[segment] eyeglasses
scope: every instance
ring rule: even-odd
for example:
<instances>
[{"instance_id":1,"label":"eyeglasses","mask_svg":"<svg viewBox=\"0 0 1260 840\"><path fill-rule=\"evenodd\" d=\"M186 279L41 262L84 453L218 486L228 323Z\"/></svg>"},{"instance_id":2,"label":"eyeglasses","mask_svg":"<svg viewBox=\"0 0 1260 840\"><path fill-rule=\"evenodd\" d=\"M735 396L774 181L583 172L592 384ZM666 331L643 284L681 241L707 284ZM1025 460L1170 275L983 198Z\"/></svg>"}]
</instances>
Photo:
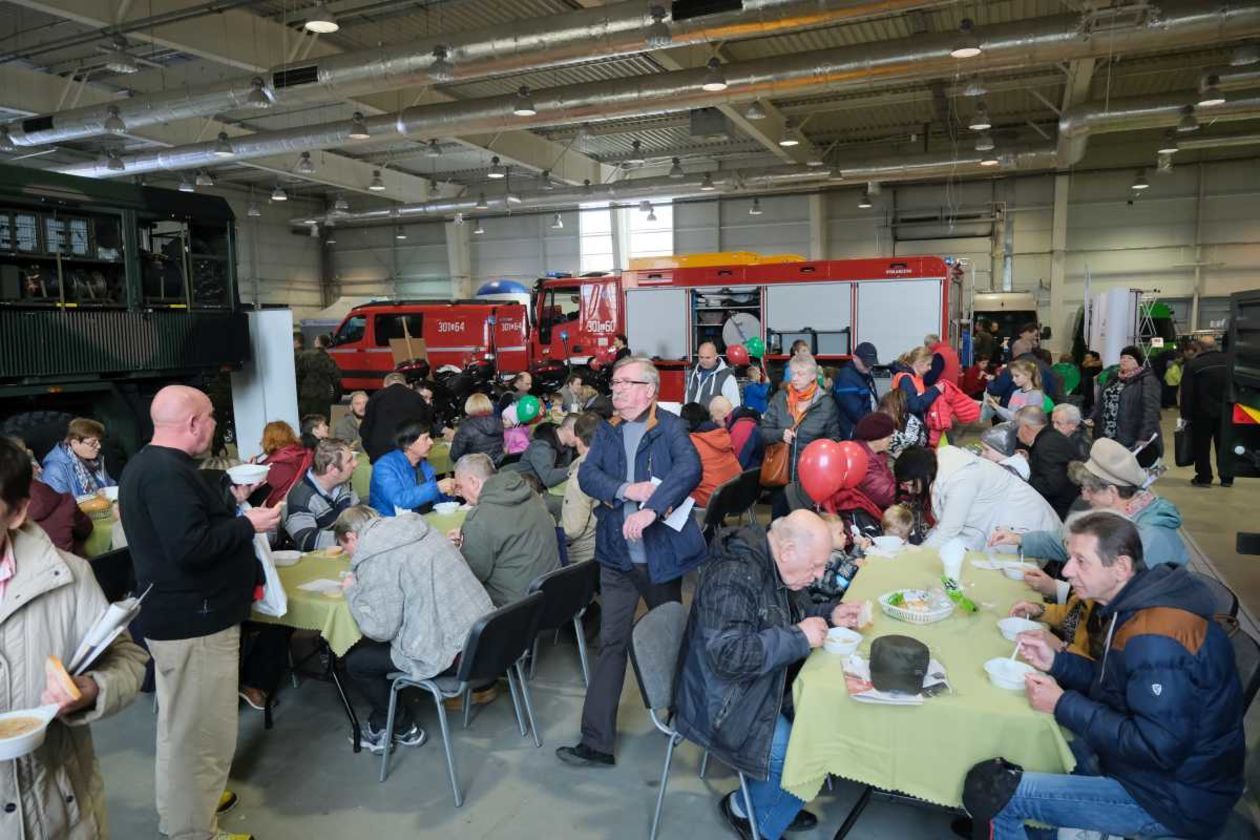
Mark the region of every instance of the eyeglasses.
<instances>
[{"instance_id":1,"label":"eyeglasses","mask_svg":"<svg viewBox=\"0 0 1260 840\"><path fill-rule=\"evenodd\" d=\"M648 381L644 380L614 379L610 381L610 388L627 387L633 385L647 385L652 384Z\"/></svg>"},{"instance_id":2,"label":"eyeglasses","mask_svg":"<svg viewBox=\"0 0 1260 840\"><path fill-rule=\"evenodd\" d=\"M101 446L101 441L98 439L81 439L77 442L88 448L99 449Z\"/></svg>"}]
</instances>

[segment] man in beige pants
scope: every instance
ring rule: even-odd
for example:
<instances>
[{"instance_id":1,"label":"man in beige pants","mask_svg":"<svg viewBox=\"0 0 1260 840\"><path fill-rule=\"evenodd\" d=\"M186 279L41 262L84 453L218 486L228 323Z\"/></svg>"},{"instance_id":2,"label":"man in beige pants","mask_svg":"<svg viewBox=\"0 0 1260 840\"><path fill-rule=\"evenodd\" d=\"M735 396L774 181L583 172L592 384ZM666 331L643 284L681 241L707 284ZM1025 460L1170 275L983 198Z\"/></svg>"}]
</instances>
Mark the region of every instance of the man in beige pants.
<instances>
[{"instance_id":1,"label":"man in beige pants","mask_svg":"<svg viewBox=\"0 0 1260 840\"><path fill-rule=\"evenodd\" d=\"M215 423L211 402L203 392L184 386L168 386L160 391L151 403L154 437L128 464L120 488L120 508L141 592L151 587L140 617L141 628L154 659L159 709L157 738L156 795L160 831L176 840L246 840L250 835L220 832L215 810L223 796L236 743L240 624L248 617L260 571L253 550L253 537L278 525L280 508L236 510L254 487L231 487L236 505L197 468L192 456L205 452L213 438Z\"/></svg>"}]
</instances>

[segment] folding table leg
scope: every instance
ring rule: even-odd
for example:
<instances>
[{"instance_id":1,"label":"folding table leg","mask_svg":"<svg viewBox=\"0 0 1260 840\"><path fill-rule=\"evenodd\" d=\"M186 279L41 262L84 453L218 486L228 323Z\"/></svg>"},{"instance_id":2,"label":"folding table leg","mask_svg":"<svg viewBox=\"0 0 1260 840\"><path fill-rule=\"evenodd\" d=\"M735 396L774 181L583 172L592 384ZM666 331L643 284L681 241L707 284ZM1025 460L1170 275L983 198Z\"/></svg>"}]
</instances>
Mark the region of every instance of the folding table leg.
<instances>
[{"instance_id":1,"label":"folding table leg","mask_svg":"<svg viewBox=\"0 0 1260 840\"><path fill-rule=\"evenodd\" d=\"M336 672L336 657L329 648L328 654L329 662L327 673L337 690L352 728L353 750L356 754L361 751L361 741L362 733L359 721L347 694Z\"/></svg>"},{"instance_id":2,"label":"folding table leg","mask_svg":"<svg viewBox=\"0 0 1260 840\"><path fill-rule=\"evenodd\" d=\"M841 840L847 836L869 803L874 790L872 786L866 785L839 829L834 836L833 840Z\"/></svg>"}]
</instances>

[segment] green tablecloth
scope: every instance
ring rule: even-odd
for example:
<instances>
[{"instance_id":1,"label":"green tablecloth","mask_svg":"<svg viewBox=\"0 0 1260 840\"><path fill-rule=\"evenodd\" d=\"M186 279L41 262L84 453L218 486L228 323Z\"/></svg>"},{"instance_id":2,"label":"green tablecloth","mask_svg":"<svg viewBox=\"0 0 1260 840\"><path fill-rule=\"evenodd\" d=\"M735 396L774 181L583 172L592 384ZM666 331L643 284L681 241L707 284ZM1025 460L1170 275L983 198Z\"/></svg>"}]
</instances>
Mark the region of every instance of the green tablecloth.
<instances>
[{"instance_id":1,"label":"green tablecloth","mask_svg":"<svg viewBox=\"0 0 1260 840\"><path fill-rule=\"evenodd\" d=\"M434 443L427 457L428 461L438 476L442 476L452 471L453 467L450 457L450 444L444 441L439 441Z\"/></svg>"},{"instance_id":2,"label":"green tablecloth","mask_svg":"<svg viewBox=\"0 0 1260 840\"><path fill-rule=\"evenodd\" d=\"M301 590L299 586L318 579L340 580L343 573L351 567L345 554L330 559L322 550L305 554L296 564L277 569L287 597L287 613L281 617L264 616L256 612L251 615L251 620L316 631L326 640L335 655L342 656L363 637L341 593L332 596ZM431 526L443 533L462 524L467 511L461 510L449 515L429 514L425 517Z\"/></svg>"},{"instance_id":3,"label":"green tablecloth","mask_svg":"<svg viewBox=\"0 0 1260 840\"><path fill-rule=\"evenodd\" d=\"M1033 772L1068 773L1075 763L1061 730L1050 715L1032 711L1024 694L1002 690L989 683L982 664L990 658L1009 655L1014 645L1003 638L996 625L1015 601L1028 598L1029 589L998 571L975 569L969 559L984 557L973 553L963 567L963 588L980 609L969 615L957 610L949 618L931 625L915 625L892 619L877 609L873 627L866 630L859 652L869 656L870 642L877 636L891 634L909 635L928 644L935 658L943 664L955 693L929 699L917 707L880 706L853 701L847 694L840 657L818 649L808 658L792 688L796 713L782 780L782 787L807 802L816 796L827 773L876 787L902 792L943 806L960 806L964 774L974 763L1001 755ZM891 559L871 558L855 578L846 600L876 599L892 589L939 587L940 563L935 550L911 549Z\"/></svg>"},{"instance_id":4,"label":"green tablecloth","mask_svg":"<svg viewBox=\"0 0 1260 840\"><path fill-rule=\"evenodd\" d=\"M92 523L93 529L91 535L84 541L84 554L89 559L94 558L111 550L112 546L112 528L114 520L111 514L100 518L93 518Z\"/></svg>"},{"instance_id":5,"label":"green tablecloth","mask_svg":"<svg viewBox=\"0 0 1260 840\"><path fill-rule=\"evenodd\" d=\"M366 454L360 454L356 468L351 478L351 484L356 493L363 504L369 504L370 486L372 467ZM444 442L438 442L433 445L427 460L439 477L452 471L453 466L450 459L450 445Z\"/></svg>"}]
</instances>

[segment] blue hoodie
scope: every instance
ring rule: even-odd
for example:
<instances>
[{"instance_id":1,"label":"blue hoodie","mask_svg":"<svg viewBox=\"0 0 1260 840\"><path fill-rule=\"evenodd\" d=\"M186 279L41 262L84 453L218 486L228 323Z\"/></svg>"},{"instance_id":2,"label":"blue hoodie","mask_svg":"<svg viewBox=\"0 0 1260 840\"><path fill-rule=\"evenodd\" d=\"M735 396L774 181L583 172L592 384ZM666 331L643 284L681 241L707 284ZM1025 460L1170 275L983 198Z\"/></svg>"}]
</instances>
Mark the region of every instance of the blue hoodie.
<instances>
[{"instance_id":1,"label":"blue hoodie","mask_svg":"<svg viewBox=\"0 0 1260 840\"><path fill-rule=\"evenodd\" d=\"M1056 653L1050 673L1065 690L1054 711L1056 721L1086 742L1099 756L1102 774L1118 781L1141 806L1179 838L1212 838L1220 832L1243 789L1244 746L1242 692L1230 641L1214 619L1214 601L1210 592L1184 569L1161 566L1137 573L1111 602L1096 608L1107 638L1101 659L1096 661L1071 653Z\"/></svg>"},{"instance_id":2,"label":"blue hoodie","mask_svg":"<svg viewBox=\"0 0 1260 840\"><path fill-rule=\"evenodd\" d=\"M1179 534L1182 519L1176 506L1162 497L1157 497L1133 518L1141 539L1145 561L1148 567L1164 564L1183 567L1189 560L1188 552ZM1067 562L1068 556L1060 533L1048 531L1026 533L1020 542L1026 557Z\"/></svg>"}]
</instances>

